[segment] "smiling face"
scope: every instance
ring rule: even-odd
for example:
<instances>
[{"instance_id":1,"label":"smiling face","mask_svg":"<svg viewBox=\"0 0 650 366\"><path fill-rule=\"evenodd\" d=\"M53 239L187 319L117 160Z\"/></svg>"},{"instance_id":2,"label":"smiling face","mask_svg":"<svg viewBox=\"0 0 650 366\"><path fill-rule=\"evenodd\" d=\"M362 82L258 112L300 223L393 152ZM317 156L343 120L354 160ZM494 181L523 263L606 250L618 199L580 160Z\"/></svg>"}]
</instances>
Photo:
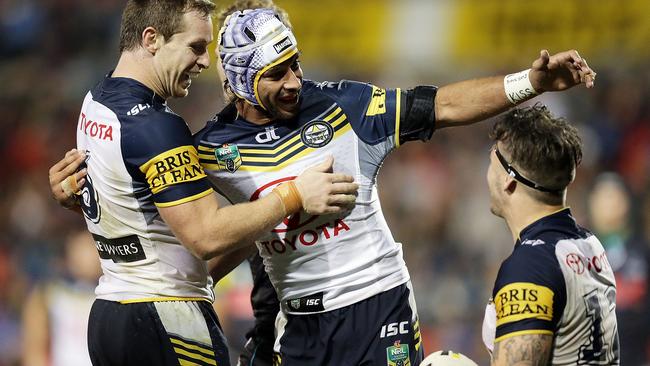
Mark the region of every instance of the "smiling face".
<instances>
[{"instance_id":1,"label":"smiling face","mask_svg":"<svg viewBox=\"0 0 650 366\"><path fill-rule=\"evenodd\" d=\"M269 115L274 119L290 119L296 116L299 111L299 97L302 85L303 75L298 58L300 56L296 54L285 61L272 67L264 72L260 78L257 87L259 99Z\"/></svg>"},{"instance_id":2,"label":"smiling face","mask_svg":"<svg viewBox=\"0 0 650 366\"><path fill-rule=\"evenodd\" d=\"M173 34L168 40L161 36L161 44L154 57L154 68L162 97L184 97L188 95L188 90L191 84L191 79L199 75L202 70L208 68L210 64L210 59L207 48L213 39L212 35L213 27L211 17L202 15L196 11L189 11L183 15L181 23L181 31Z\"/></svg>"}]
</instances>

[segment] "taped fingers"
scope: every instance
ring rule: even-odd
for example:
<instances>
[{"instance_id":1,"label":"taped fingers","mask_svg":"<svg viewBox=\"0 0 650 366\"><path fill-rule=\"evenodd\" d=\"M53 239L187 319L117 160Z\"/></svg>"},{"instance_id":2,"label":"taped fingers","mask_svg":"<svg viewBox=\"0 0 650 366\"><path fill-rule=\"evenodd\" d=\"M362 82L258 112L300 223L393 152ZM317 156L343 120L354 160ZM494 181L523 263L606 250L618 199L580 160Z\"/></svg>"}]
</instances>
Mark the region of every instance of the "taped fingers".
<instances>
[{"instance_id":1,"label":"taped fingers","mask_svg":"<svg viewBox=\"0 0 650 366\"><path fill-rule=\"evenodd\" d=\"M78 192L80 187L79 186L77 180L76 175L71 175L62 181L60 185L62 190L69 198Z\"/></svg>"}]
</instances>

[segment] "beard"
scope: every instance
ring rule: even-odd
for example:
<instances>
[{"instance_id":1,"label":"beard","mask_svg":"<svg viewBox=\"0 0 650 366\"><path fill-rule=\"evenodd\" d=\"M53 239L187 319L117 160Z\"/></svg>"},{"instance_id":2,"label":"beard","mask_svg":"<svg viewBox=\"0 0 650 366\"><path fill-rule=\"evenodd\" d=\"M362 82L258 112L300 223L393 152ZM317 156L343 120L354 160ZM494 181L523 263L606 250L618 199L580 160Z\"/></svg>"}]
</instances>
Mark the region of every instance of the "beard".
<instances>
[{"instance_id":1,"label":"beard","mask_svg":"<svg viewBox=\"0 0 650 366\"><path fill-rule=\"evenodd\" d=\"M267 115L273 120L286 120L293 119L299 113L302 100L299 96L297 103L291 105L284 103L271 103L269 102L265 103L266 110L260 106L257 106L258 109L262 111ZM278 107L281 105L283 108Z\"/></svg>"}]
</instances>

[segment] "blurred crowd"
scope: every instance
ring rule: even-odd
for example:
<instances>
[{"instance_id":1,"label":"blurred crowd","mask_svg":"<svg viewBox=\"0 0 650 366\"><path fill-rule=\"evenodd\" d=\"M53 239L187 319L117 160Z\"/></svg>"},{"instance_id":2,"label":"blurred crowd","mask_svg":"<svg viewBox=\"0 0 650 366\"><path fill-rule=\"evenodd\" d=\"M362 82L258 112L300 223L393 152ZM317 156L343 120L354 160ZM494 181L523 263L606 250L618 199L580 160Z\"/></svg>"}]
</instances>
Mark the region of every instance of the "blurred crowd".
<instances>
[{"instance_id":1,"label":"blurred crowd","mask_svg":"<svg viewBox=\"0 0 650 366\"><path fill-rule=\"evenodd\" d=\"M0 148L4 163L0 178L0 365L73 365L76 360L60 358L59 352L85 353L84 327L73 320L88 313L82 301L91 302L98 269L83 267L96 261L96 254L80 254L79 241L92 248L92 239L82 233L86 226L78 215L61 208L50 198L47 171L75 142L75 130L80 104L86 91L117 61L117 36L122 0L4 0L0 2ZM485 179L490 143L487 137L491 122L474 126L436 132L431 142L406 144L387 159L378 178L383 211L396 239L403 243L415 290L426 352L448 347L466 354L483 364L489 359L480 342L480 326L499 263L512 250L513 242L503 222L490 214ZM563 94L544 95L538 99L579 127L584 144L584 159L575 182L569 188L569 203L578 222L600 236L617 279L617 309L624 365L650 365L650 294L648 287L650 267L650 70L646 67L619 67L620 57L588 60L598 74L597 87L591 91L580 87ZM234 349L243 341L242 331L253 314L247 310L250 281L248 272L240 268L217 286L218 297L216 306ZM171 102L172 108L186 119L194 132L224 105L213 69L193 84L189 99ZM413 73L405 84L382 72L370 73L362 68L347 71L344 77L371 81L383 87L396 86L407 87L422 83L443 84L463 78L458 70L418 75ZM311 59L304 64L306 78L337 80L342 75L317 73L319 63ZM495 68L484 75L513 71Z\"/></svg>"}]
</instances>

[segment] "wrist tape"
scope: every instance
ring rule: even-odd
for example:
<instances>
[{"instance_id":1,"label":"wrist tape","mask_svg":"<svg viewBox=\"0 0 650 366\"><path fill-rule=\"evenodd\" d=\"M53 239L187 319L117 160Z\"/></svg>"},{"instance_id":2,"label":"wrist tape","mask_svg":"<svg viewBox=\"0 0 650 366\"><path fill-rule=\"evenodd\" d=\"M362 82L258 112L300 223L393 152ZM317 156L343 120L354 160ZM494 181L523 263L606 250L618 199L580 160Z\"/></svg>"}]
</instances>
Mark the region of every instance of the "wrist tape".
<instances>
[{"instance_id":1,"label":"wrist tape","mask_svg":"<svg viewBox=\"0 0 650 366\"><path fill-rule=\"evenodd\" d=\"M300 194L295 184L296 183L292 181L284 183L277 186L271 192L274 193L280 198L285 210L285 214L288 215L298 212L302 209L302 199Z\"/></svg>"},{"instance_id":2,"label":"wrist tape","mask_svg":"<svg viewBox=\"0 0 650 366\"><path fill-rule=\"evenodd\" d=\"M516 105L533 97L538 94L533 87L529 79L530 69L504 76L504 88L507 99L514 105Z\"/></svg>"}]
</instances>

